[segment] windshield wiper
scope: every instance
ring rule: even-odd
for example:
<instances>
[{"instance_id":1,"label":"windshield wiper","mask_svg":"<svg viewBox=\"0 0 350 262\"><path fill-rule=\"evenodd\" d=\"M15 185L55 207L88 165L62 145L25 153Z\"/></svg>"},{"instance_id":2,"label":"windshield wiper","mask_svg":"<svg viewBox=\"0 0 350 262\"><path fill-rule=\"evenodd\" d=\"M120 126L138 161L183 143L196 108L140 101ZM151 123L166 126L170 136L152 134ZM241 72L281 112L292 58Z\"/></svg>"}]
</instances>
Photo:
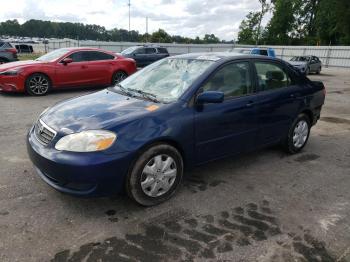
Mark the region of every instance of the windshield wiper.
<instances>
[{"instance_id":1,"label":"windshield wiper","mask_svg":"<svg viewBox=\"0 0 350 262\"><path fill-rule=\"evenodd\" d=\"M127 91L129 90L125 88L120 84L116 84L116 86L118 86L121 91L127 95L131 97L135 97L136 96L131 93L132 92Z\"/></svg>"},{"instance_id":2,"label":"windshield wiper","mask_svg":"<svg viewBox=\"0 0 350 262\"><path fill-rule=\"evenodd\" d=\"M160 101L158 100L156 95L142 90L137 89L133 89L129 88L126 90L131 91L139 94L143 97L151 101L159 103L158 102Z\"/></svg>"}]
</instances>

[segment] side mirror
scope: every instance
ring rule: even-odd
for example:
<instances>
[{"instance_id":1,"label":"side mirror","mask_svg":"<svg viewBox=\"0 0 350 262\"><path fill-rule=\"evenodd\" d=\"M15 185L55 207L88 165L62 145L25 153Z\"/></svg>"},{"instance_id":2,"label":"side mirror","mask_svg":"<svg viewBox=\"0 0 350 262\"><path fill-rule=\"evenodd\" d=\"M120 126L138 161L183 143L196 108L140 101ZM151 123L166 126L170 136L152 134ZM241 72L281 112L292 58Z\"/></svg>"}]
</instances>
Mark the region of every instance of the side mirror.
<instances>
[{"instance_id":1,"label":"side mirror","mask_svg":"<svg viewBox=\"0 0 350 262\"><path fill-rule=\"evenodd\" d=\"M71 58L65 57L67 58L64 58L61 62L65 65L66 65L73 62L73 59Z\"/></svg>"},{"instance_id":2,"label":"side mirror","mask_svg":"<svg viewBox=\"0 0 350 262\"><path fill-rule=\"evenodd\" d=\"M224 100L224 93L219 91L205 91L197 96L196 101L197 104L214 103L222 103Z\"/></svg>"}]
</instances>

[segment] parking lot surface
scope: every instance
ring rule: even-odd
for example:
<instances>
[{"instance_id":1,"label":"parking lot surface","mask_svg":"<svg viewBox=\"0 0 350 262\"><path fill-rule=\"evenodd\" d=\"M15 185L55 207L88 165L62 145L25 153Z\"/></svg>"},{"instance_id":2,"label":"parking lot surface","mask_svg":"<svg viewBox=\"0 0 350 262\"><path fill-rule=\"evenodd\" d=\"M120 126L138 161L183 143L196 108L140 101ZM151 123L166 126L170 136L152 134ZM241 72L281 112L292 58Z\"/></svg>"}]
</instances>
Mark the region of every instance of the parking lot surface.
<instances>
[{"instance_id":1,"label":"parking lot surface","mask_svg":"<svg viewBox=\"0 0 350 262\"><path fill-rule=\"evenodd\" d=\"M238 157L224 159L195 169L186 173L186 178L180 190L173 199L156 207L146 208L137 206L125 196L109 198L81 199L58 193L42 181L37 175L27 156L25 141L26 132L44 109L61 100L95 91L83 90L56 92L45 97L0 94L0 261L178 261L183 260L192 261L350 261L350 69L325 69L320 76L313 75L309 78L325 81L327 96L321 119L313 129L308 145L300 154L291 156L274 147Z\"/></svg>"}]
</instances>

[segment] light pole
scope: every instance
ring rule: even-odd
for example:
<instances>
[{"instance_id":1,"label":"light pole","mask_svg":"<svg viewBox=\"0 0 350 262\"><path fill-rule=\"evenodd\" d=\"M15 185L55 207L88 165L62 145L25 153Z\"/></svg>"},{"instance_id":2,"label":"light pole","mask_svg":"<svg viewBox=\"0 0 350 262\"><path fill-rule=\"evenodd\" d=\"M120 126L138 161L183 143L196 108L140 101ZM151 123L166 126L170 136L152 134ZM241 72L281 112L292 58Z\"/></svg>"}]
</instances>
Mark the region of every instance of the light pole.
<instances>
[{"instance_id":1,"label":"light pole","mask_svg":"<svg viewBox=\"0 0 350 262\"><path fill-rule=\"evenodd\" d=\"M129 34L130 32L130 28L131 30L130 25L130 9L131 5L130 0L128 1L129 15Z\"/></svg>"}]
</instances>

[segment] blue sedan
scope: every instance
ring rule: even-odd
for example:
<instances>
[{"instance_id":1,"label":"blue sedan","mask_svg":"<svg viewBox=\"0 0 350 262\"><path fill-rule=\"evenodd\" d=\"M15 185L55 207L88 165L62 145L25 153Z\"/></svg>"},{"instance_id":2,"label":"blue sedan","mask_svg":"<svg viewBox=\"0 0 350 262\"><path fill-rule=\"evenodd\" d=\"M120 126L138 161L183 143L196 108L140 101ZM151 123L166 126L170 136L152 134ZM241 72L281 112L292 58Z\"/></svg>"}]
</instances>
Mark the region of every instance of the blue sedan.
<instances>
[{"instance_id":1,"label":"blue sedan","mask_svg":"<svg viewBox=\"0 0 350 262\"><path fill-rule=\"evenodd\" d=\"M28 133L27 142L28 153L40 177L48 184L59 191L79 196L103 196L125 192L138 203L145 206L158 204L170 198L180 186L185 168L190 168L216 159L249 151L274 144L281 144L289 153L297 153L305 146L309 137L311 127L318 121L325 98L325 88L321 82L313 82L293 69L290 65L280 60L272 58L232 53L207 53L203 54L189 54L166 58L155 63L134 74L117 85L98 92L64 101L44 111Z\"/></svg>"}]
</instances>

